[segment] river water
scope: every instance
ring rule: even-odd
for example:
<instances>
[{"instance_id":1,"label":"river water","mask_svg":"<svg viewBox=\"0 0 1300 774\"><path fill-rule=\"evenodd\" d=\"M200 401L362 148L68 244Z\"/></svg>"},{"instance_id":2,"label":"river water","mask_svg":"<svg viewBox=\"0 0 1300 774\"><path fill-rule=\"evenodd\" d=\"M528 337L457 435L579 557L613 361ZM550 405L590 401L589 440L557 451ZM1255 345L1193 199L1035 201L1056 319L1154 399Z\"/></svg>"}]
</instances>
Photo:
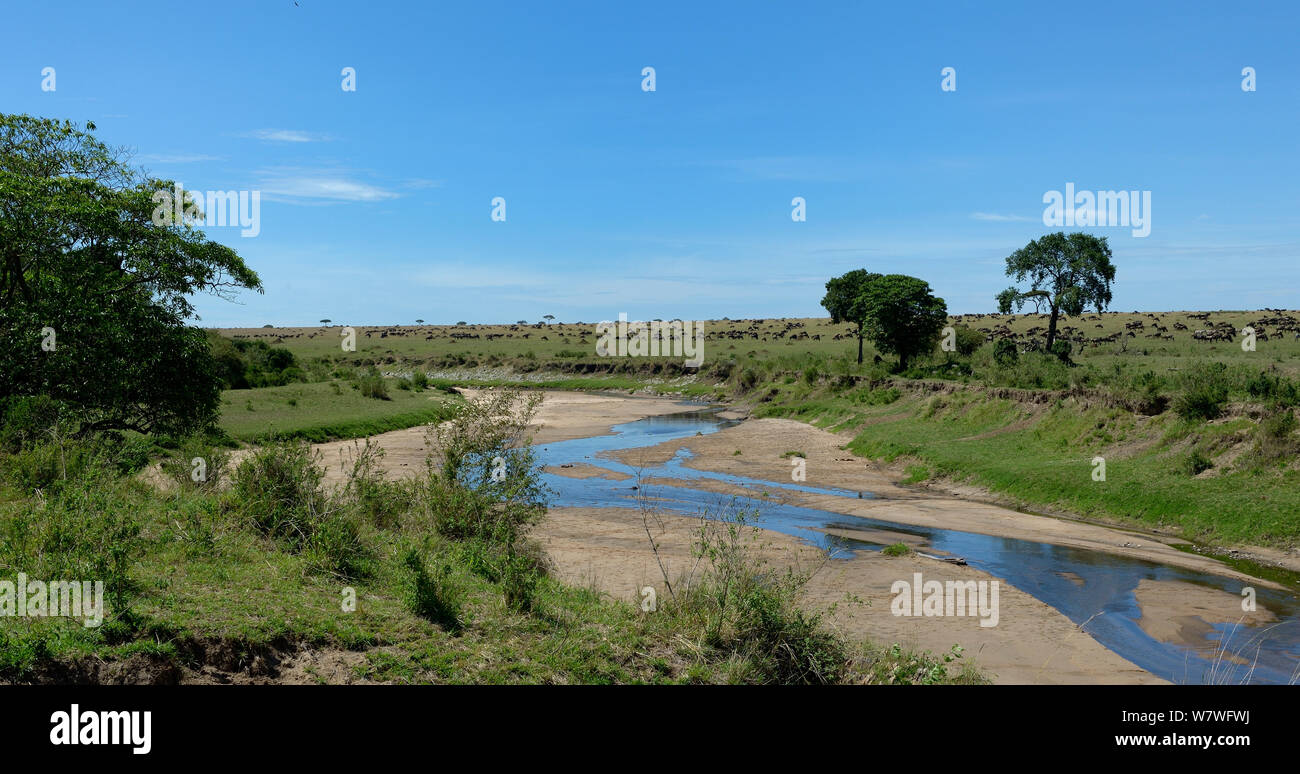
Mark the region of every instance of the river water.
<instances>
[{"instance_id":1,"label":"river water","mask_svg":"<svg viewBox=\"0 0 1300 774\"><path fill-rule=\"evenodd\" d=\"M968 532L893 523L824 510L774 503L760 493L776 489L832 495L848 499L872 497L871 493L769 481L692 469L683 464L690 454L685 448L665 464L635 468L598 455L605 452L652 446L668 441L713 433L734 424L707 410L647 418L613 427L612 434L539 445L536 450L541 465L585 464L644 478L687 482L710 479L755 490L755 496L734 498L685 486L654 485L655 508L695 517L728 504L758 513L753 524L827 548L835 558L849 558L861 551L878 551L884 546L825 534L824 529L885 529L924 538L933 552L951 554L1056 608L1109 649L1150 672L1176 683L1295 683L1300 680L1300 601L1295 594L1257 586L1257 604L1275 613L1278 620L1256 628L1242 624L1214 624L1208 636L1210 646L1222 645L1246 663L1213 658L1214 652L1161 641L1148 635L1139 624L1141 613L1134 593L1140 581L1182 581L1240 596L1244 582L1235 579L1102 552ZM554 491L553 507L638 507L636 481L569 477L546 473L544 482Z\"/></svg>"}]
</instances>

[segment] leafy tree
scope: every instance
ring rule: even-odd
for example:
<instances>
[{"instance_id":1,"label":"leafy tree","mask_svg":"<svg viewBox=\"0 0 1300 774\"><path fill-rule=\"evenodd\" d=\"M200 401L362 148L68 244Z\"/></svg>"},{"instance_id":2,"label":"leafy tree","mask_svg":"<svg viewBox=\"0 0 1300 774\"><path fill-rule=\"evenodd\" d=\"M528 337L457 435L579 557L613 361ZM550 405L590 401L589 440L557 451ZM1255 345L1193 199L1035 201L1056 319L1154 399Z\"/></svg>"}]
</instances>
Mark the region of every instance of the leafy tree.
<instances>
[{"instance_id":1,"label":"leafy tree","mask_svg":"<svg viewBox=\"0 0 1300 774\"><path fill-rule=\"evenodd\" d=\"M861 301L864 312L865 331L880 352L898 355L900 371L906 369L909 361L915 356L932 350L947 320L947 309L944 300L933 296L928 283L915 277L895 274L876 277L866 284Z\"/></svg>"},{"instance_id":2,"label":"leafy tree","mask_svg":"<svg viewBox=\"0 0 1300 774\"><path fill-rule=\"evenodd\" d=\"M331 319L323 319L319 321L321 322L320 323L324 325L327 325L331 323Z\"/></svg>"},{"instance_id":3,"label":"leafy tree","mask_svg":"<svg viewBox=\"0 0 1300 774\"><path fill-rule=\"evenodd\" d=\"M820 304L830 313L832 324L851 323L855 325L858 342L857 362L861 364L863 360L863 340L866 334L866 317L865 294L867 286L882 275L868 272L864 269L857 269L832 279L826 283L826 294Z\"/></svg>"},{"instance_id":4,"label":"leafy tree","mask_svg":"<svg viewBox=\"0 0 1300 774\"><path fill-rule=\"evenodd\" d=\"M204 332L184 322L195 314L189 298L200 292L226 297L241 288L262 291L259 279L230 248L207 240L201 232L186 223L155 225L155 191L175 189L172 181L154 179L130 165L125 150L111 148L71 122L0 113L0 403L42 394L58 402L83 435L100 430L124 429L181 434L204 427L214 419L219 403L219 378Z\"/></svg>"},{"instance_id":5,"label":"leafy tree","mask_svg":"<svg viewBox=\"0 0 1300 774\"><path fill-rule=\"evenodd\" d=\"M1111 287L1116 271L1111 261L1111 251L1104 236L1100 238L1081 232L1069 234L1058 232L1033 241L1006 258L1006 274L1019 284L1029 279L1030 289L1023 292L1013 285L996 296L1000 312L1006 314L1022 308L1028 300L1041 312L1044 306L1051 311L1045 350L1052 352L1057 333L1058 319L1062 313L1072 317L1080 316L1089 305L1102 313L1112 300Z\"/></svg>"},{"instance_id":6,"label":"leafy tree","mask_svg":"<svg viewBox=\"0 0 1300 774\"><path fill-rule=\"evenodd\" d=\"M962 356L971 356L982 347L986 340L985 335L979 331L963 325L955 327L955 342L956 352Z\"/></svg>"}]
</instances>

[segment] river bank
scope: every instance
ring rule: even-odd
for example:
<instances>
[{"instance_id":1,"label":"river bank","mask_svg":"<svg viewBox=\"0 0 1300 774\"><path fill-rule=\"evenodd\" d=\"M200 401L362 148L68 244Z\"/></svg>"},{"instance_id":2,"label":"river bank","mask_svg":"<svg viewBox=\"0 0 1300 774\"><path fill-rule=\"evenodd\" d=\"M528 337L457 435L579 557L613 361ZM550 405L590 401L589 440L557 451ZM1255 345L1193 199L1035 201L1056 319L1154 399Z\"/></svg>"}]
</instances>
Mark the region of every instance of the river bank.
<instances>
[{"instance_id":1,"label":"river bank","mask_svg":"<svg viewBox=\"0 0 1300 774\"><path fill-rule=\"evenodd\" d=\"M1100 526L1025 514L992 505L903 488L885 470L843 451L841 436L791 420L749 420L716 432L618 452L611 456L632 467L662 463L687 449L686 467L777 482L791 479L791 451L800 453L809 485L862 491L871 495L857 501L815 492L774 491L771 495L783 502L830 509L868 519L964 531L1089 551L1100 551L1229 578L1239 585L1278 586L1149 536ZM808 604L825 607L851 594L872 604L840 606L835 623L849 634L941 652L959 642L976 664L1001 682L1028 683L1165 682L1098 643L1061 612L1003 581L1000 625L984 629L975 618L913 618L894 616L889 610L890 584L917 572L943 580L994 580L996 576L970 567L960 567L915 555L894 558L862 551L856 557L823 565L808 586ZM566 582L589 585L618 598L636 602L645 586L662 585L661 561L679 568L690 560L690 534L697 520L672 513L655 516L659 557L651 549L644 521L630 508L555 508L535 532ZM665 399L548 392L538 414L537 445L609 433L611 425L639 418L697 410ZM1206 627L1230 625L1240 620L1240 598L1220 589L1189 597L1175 581L1152 581L1143 585L1140 601L1144 631L1189 648L1204 647ZM402 430L372 438L389 452L384 464L396 474L424 456L422 437ZM787 534L763 533L774 560L802 566L815 559L805 543ZM577 464L548 472L564 477L624 478L593 465ZM725 491L725 484L692 481L691 486ZM660 481L645 482L650 493Z\"/></svg>"}]
</instances>

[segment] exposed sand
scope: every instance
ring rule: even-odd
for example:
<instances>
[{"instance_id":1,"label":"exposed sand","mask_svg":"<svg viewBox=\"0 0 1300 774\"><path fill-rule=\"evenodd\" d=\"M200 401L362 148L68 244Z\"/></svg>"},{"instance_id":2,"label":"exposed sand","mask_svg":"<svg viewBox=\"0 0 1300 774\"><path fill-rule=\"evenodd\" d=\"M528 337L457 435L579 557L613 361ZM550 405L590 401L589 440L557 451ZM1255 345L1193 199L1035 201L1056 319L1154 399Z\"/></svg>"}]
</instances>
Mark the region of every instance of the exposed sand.
<instances>
[{"instance_id":1,"label":"exposed sand","mask_svg":"<svg viewBox=\"0 0 1300 774\"><path fill-rule=\"evenodd\" d=\"M1144 631L1156 639L1212 653L1220 644L1217 639L1208 639L1213 630L1212 624L1241 625L1228 643L1229 654L1241 648L1246 653L1252 634L1246 627L1255 627L1277 621L1276 615L1258 602L1254 611L1242 610L1243 596L1180 581L1156 581L1145 579L1139 583L1135 595L1143 616L1139 622Z\"/></svg>"},{"instance_id":2,"label":"exposed sand","mask_svg":"<svg viewBox=\"0 0 1300 774\"><path fill-rule=\"evenodd\" d=\"M688 467L773 481L791 482L792 460L781 456L788 451L802 451L806 456L804 467L808 486L874 493L875 497L856 500L836 496L786 491L779 493L784 502L899 523L951 529L1103 551L1231 577L1255 585L1282 588L1276 584L1241 573L1209 557L1179 551L1157 537L1096 525L1023 513L990 504L897 486L890 474L871 461L851 455L841 448L845 438L800 422L783 419L751 419L720 432L617 453L617 459L632 466L662 463L684 447L696 454L685 463Z\"/></svg>"},{"instance_id":3,"label":"exposed sand","mask_svg":"<svg viewBox=\"0 0 1300 774\"><path fill-rule=\"evenodd\" d=\"M633 477L628 474L584 463L577 463L568 465L554 466L543 467L544 472L576 479L599 478L614 480L625 480Z\"/></svg>"},{"instance_id":4,"label":"exposed sand","mask_svg":"<svg viewBox=\"0 0 1300 774\"><path fill-rule=\"evenodd\" d=\"M894 558L874 553L847 560L823 561L818 552L795 538L763 531L760 549L774 566L791 565L815 572L806 589L806 604L824 610L839 602L832 620L848 636L887 645L892 643L940 653L959 643L965 650L965 658L999 683L1036 684L1125 684L1166 682L1106 649L1051 607L1003 582L999 587L998 625L982 628L978 617L902 617L891 613L891 585L920 571L926 581L994 580L982 571L914 556ZM628 602L640 603L643 587L652 586L660 599L668 594L659 562L663 562L670 581L690 574L697 565L689 550L700 521L670 514L647 515L645 523L639 511L613 508L593 509L564 508L552 510L535 534L555 563L559 577L574 584L593 587ZM845 603L846 594L852 594L868 604ZM658 560L650 545L651 535L658 545Z\"/></svg>"},{"instance_id":5,"label":"exposed sand","mask_svg":"<svg viewBox=\"0 0 1300 774\"><path fill-rule=\"evenodd\" d=\"M824 608L852 594L871 605L841 604L833 617L836 625L852 636L940 652L959 642L972 662L1001 683L1165 683L1105 648L1054 609L1002 581L998 626L981 628L978 617L905 617L892 614L890 585L920 571L926 580L994 580L988 573L915 555L893 558L874 553L847 560L823 561L817 552L794 538L764 531L763 551L773 562L818 568L807 588L808 604ZM689 466L777 482L790 481L791 459L781 456L788 451L804 452L808 485L875 493L876 499L855 499L771 489L772 498L895 522L969 531L1111 552L1229 576L1258 585L1275 585L1239 573L1209 558L1181 552L1151 536L1013 511L1002 507L897 486L885 469L842 450L843 438L797 421L753 418L721 432L619 453L618 458L631 465L663 462L684 446L695 452ZM554 508L534 533L550 554L561 577L636 603L647 585L666 595L661 561L674 581L695 566L690 549L699 520L663 513L644 522L639 511L613 508ZM610 426L648 416L697 410L670 399L548 392L537 416L535 441L540 444L610 432ZM1197 632L1177 619L1209 609L1210 603L1150 584L1139 592L1147 631L1160 638L1192 638ZM371 440L385 448L384 469L398 475L422 468L426 454L425 427L386 433ZM927 551L914 535L865 528L842 533L875 542L902 542ZM337 471L340 452L346 458L356 441L317 445L325 462ZM551 471L565 476L618 476L586 464ZM701 482L700 486L724 494L746 491L717 482ZM655 481L643 481L642 496L652 505ZM650 547L652 535L659 548L658 558Z\"/></svg>"},{"instance_id":6,"label":"exposed sand","mask_svg":"<svg viewBox=\"0 0 1300 774\"><path fill-rule=\"evenodd\" d=\"M533 422L534 443L540 444L611 433L611 426L646 417L699 410L700 406L683 406L678 399L606 395L548 390ZM372 437L371 442L380 444L384 450L383 469L402 475L423 470L429 450L426 440L429 426L417 426ZM327 469L326 483L335 483L343 479L363 441L347 440L314 445ZM471 399L481 394L483 390L461 389L461 393Z\"/></svg>"}]
</instances>

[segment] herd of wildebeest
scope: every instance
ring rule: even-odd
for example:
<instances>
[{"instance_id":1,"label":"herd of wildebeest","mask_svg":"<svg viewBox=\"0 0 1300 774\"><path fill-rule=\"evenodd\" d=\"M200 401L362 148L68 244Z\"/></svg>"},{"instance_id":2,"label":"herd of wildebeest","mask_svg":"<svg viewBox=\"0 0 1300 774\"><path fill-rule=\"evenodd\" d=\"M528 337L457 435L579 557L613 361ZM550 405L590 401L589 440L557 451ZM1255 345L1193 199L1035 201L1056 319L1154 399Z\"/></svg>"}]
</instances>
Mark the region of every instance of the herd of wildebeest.
<instances>
[{"instance_id":1,"label":"herd of wildebeest","mask_svg":"<svg viewBox=\"0 0 1300 774\"><path fill-rule=\"evenodd\" d=\"M1300 340L1300 313L1278 309L1267 309L1255 312L1224 311L1220 312L1088 313L1072 318L1062 316L1058 321L1058 337L1083 349L1140 338L1167 341L1184 338L1200 342L1234 342L1250 327L1258 343L1285 337ZM468 346L507 342L539 348L537 355L555 354L556 347L571 346L583 348L569 353L576 356L590 354L597 336L594 323L539 322L530 324L430 326L426 325L359 326L354 328L357 341L395 339L404 343L441 342L442 346L464 344ZM856 339L855 327L847 324L833 325L827 318L723 320L706 321L703 325L705 342L827 342ZM1039 349L1045 340L1050 319L1047 314L974 314L953 315L950 322L982 332L988 341L1010 339L1025 349ZM303 345L312 342L319 348L340 338L342 325L320 327L227 329L220 332L234 338L264 339L273 344Z\"/></svg>"}]
</instances>

